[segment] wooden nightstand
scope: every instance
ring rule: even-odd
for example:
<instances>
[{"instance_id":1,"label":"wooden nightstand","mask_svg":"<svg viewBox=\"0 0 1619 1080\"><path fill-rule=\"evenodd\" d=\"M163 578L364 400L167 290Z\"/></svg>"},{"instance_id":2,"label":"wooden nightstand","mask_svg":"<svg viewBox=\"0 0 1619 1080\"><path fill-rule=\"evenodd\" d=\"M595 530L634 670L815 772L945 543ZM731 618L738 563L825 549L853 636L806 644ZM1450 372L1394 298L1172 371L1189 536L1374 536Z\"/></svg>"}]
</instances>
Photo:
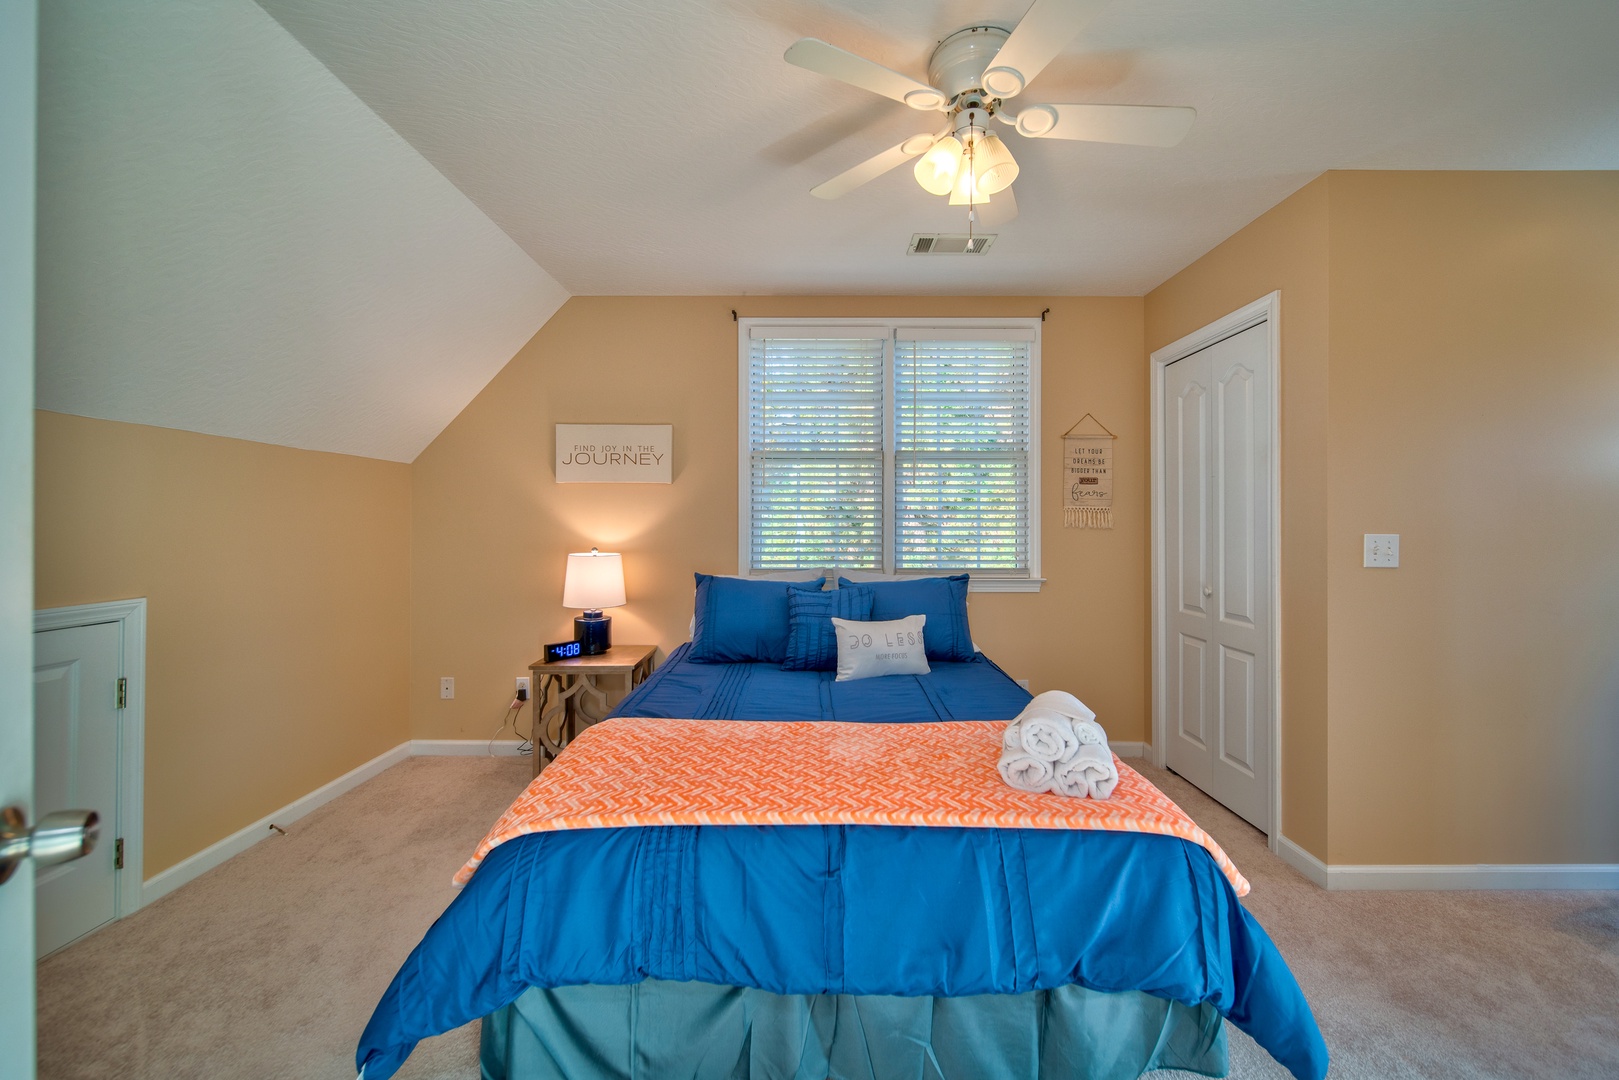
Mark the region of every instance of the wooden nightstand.
<instances>
[{"instance_id":1,"label":"wooden nightstand","mask_svg":"<svg viewBox=\"0 0 1619 1080\"><path fill-rule=\"evenodd\" d=\"M535 690L533 736L535 776L584 728L606 717L607 697L596 681L602 676L620 676L626 678L627 690L633 690L651 673L656 645L621 644L612 646L604 653L551 662L536 661L530 668Z\"/></svg>"}]
</instances>

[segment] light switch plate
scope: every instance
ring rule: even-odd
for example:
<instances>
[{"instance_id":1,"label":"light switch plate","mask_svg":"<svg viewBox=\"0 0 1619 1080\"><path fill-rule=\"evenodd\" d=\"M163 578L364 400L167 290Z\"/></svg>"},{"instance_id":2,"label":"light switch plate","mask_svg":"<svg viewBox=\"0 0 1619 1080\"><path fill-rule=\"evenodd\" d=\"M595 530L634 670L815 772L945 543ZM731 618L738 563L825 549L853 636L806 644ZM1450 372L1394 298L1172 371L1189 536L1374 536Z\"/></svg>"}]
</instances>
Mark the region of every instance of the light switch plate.
<instances>
[{"instance_id":1,"label":"light switch plate","mask_svg":"<svg viewBox=\"0 0 1619 1080\"><path fill-rule=\"evenodd\" d=\"M1364 549L1363 566L1370 568L1397 568L1399 564L1399 534L1364 534Z\"/></svg>"}]
</instances>

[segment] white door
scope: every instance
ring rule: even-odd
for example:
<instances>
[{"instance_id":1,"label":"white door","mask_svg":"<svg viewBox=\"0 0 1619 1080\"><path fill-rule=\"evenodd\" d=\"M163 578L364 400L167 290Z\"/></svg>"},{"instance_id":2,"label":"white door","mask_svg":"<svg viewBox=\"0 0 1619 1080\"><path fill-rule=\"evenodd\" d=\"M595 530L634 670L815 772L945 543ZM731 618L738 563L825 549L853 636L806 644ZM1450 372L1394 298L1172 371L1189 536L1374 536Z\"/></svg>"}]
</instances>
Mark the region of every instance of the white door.
<instances>
[{"instance_id":1,"label":"white door","mask_svg":"<svg viewBox=\"0 0 1619 1080\"><path fill-rule=\"evenodd\" d=\"M37 5L34 0L0 0L0 208L0 360L0 807L17 807L33 820L31 667L33 591L32 523L33 459L33 411L34 195L37 62ZM34 954L32 935L34 920L33 867L25 860L15 875L0 887L0 1080L30 1080L35 1075Z\"/></svg>"},{"instance_id":2,"label":"white door","mask_svg":"<svg viewBox=\"0 0 1619 1080\"><path fill-rule=\"evenodd\" d=\"M1265 832L1270 828L1271 553L1269 327L1262 322L1166 366L1164 386L1164 603L1167 761L1169 767Z\"/></svg>"},{"instance_id":3,"label":"white door","mask_svg":"<svg viewBox=\"0 0 1619 1080\"><path fill-rule=\"evenodd\" d=\"M35 802L37 815L70 809L93 809L100 816L102 841L88 856L37 871L37 951L41 957L117 917L117 837L121 835L118 809L121 625L110 622L35 633L34 663L35 725Z\"/></svg>"}]
</instances>

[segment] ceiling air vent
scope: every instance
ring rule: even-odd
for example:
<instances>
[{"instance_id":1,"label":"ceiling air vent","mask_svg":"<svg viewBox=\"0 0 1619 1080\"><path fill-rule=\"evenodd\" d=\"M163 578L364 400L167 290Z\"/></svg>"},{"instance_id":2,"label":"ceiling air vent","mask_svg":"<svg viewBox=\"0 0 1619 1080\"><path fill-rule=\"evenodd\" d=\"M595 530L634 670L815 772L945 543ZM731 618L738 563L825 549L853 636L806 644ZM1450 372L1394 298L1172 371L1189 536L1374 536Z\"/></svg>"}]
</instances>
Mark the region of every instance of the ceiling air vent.
<instances>
[{"instance_id":1,"label":"ceiling air vent","mask_svg":"<svg viewBox=\"0 0 1619 1080\"><path fill-rule=\"evenodd\" d=\"M980 255L986 252L998 234L976 234L970 237L966 234L914 234L906 254L925 255Z\"/></svg>"}]
</instances>

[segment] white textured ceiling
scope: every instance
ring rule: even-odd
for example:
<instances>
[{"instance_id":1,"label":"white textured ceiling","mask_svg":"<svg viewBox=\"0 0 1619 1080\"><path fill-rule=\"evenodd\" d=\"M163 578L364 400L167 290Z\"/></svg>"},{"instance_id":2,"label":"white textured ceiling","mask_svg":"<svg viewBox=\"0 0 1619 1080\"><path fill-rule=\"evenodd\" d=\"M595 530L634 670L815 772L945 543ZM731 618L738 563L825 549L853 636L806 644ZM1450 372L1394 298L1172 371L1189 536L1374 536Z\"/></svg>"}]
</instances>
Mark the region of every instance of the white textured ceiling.
<instances>
[{"instance_id":1,"label":"white textured ceiling","mask_svg":"<svg viewBox=\"0 0 1619 1080\"><path fill-rule=\"evenodd\" d=\"M929 125L909 109L785 64L781 53L798 36L816 36L921 78L935 41L971 22L1016 23L1029 0L595 0L262 0L258 2L573 294L937 292L1142 294L1325 169L1619 169L1619 2L1593 0L1115 0L1031 86L1024 100L1194 105L1199 121L1183 145L1170 150L1008 139L1024 170L1015 187L1021 211L983 260L905 257L911 232L963 227L964 215L923 194L903 167L835 203L810 198L808 188Z\"/></svg>"},{"instance_id":2,"label":"white textured ceiling","mask_svg":"<svg viewBox=\"0 0 1619 1080\"><path fill-rule=\"evenodd\" d=\"M37 401L45 409L393 460L411 461L568 297L561 285L251 0L77 0L41 5Z\"/></svg>"}]
</instances>

